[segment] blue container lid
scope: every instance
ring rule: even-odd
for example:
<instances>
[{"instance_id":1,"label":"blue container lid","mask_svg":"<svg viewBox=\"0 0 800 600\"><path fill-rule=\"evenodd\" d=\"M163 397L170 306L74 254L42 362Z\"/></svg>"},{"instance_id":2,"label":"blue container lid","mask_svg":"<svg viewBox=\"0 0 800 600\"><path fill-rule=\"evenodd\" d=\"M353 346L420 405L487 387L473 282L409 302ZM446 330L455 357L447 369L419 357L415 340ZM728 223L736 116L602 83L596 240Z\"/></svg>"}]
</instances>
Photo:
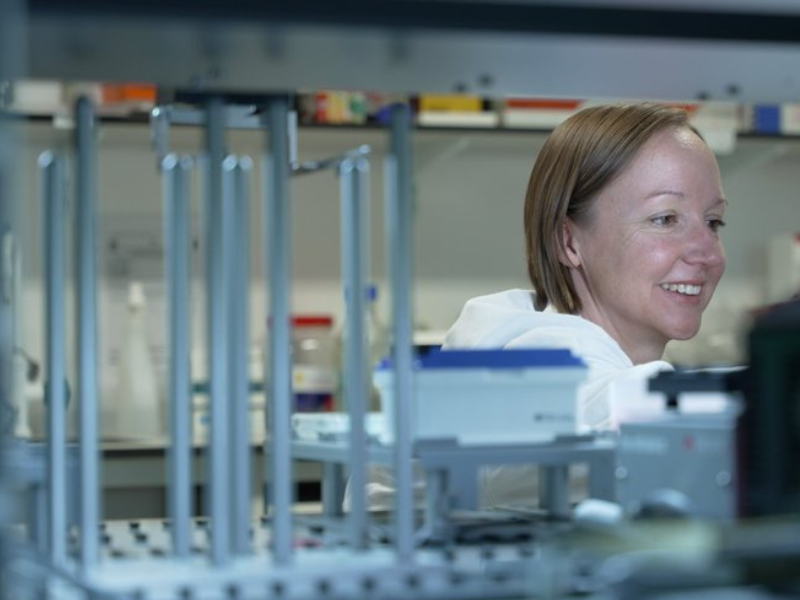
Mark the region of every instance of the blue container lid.
<instances>
[{"instance_id":1,"label":"blue container lid","mask_svg":"<svg viewBox=\"0 0 800 600\"><path fill-rule=\"evenodd\" d=\"M508 369L538 367L582 367L586 364L568 349L501 349L443 350L434 349L425 355L414 359L414 369L444 369L467 368ZM390 359L383 359L376 368L383 370L391 369L392 364Z\"/></svg>"}]
</instances>

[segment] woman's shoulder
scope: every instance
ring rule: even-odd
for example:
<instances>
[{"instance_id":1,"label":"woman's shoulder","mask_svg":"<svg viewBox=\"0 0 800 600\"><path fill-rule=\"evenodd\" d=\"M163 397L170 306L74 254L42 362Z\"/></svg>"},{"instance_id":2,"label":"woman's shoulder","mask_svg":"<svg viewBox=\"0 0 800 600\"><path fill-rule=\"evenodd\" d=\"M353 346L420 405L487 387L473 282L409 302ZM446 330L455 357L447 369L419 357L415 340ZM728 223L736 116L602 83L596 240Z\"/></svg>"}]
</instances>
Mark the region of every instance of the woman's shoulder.
<instances>
[{"instance_id":1,"label":"woman's shoulder","mask_svg":"<svg viewBox=\"0 0 800 600\"><path fill-rule=\"evenodd\" d=\"M534 303L535 293L531 290L527 290L518 288L514 288L473 297L466 301L464 310L473 309L481 307L512 308L524 311L531 311L535 312Z\"/></svg>"},{"instance_id":2,"label":"woman's shoulder","mask_svg":"<svg viewBox=\"0 0 800 600\"><path fill-rule=\"evenodd\" d=\"M533 297L531 292L515 289L471 298L465 304L458 318L445 336L444 348L502 348L512 339L520 334L528 327L528 323L536 312L533 306Z\"/></svg>"},{"instance_id":3,"label":"woman's shoulder","mask_svg":"<svg viewBox=\"0 0 800 600\"><path fill-rule=\"evenodd\" d=\"M590 367L627 368L634 366L630 360L614 339L598 326L578 316L555 313L541 313L541 317L535 325L507 343L505 348L558 347L566 347L585 361Z\"/></svg>"},{"instance_id":4,"label":"woman's shoulder","mask_svg":"<svg viewBox=\"0 0 800 600\"><path fill-rule=\"evenodd\" d=\"M602 329L578 316L562 314L549 310L537 311L534 306L534 292L522 289L512 289L504 291L475 297L466 302L457 320L448 332L445 341L445 348L495 348L518 347L563 347L565 343L583 339L600 338L606 334Z\"/></svg>"}]
</instances>

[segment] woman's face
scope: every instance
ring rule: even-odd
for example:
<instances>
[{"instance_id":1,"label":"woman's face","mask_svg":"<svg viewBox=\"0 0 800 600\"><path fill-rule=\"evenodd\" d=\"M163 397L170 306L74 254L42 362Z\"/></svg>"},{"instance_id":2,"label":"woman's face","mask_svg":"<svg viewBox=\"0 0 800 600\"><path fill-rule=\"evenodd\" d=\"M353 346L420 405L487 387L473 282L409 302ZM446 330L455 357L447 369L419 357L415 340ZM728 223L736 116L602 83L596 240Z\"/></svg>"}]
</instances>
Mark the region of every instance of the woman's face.
<instances>
[{"instance_id":1,"label":"woman's face","mask_svg":"<svg viewBox=\"0 0 800 600\"><path fill-rule=\"evenodd\" d=\"M725 256L718 230L722 225L726 206L718 166L712 153L701 139L686 127L662 131L647 142L629 165L599 194L584 225L568 222L565 235L567 246L566 258L570 264L577 293L582 302L582 316L599 325L615 338L636 364L660 358L665 344L672 339L688 339L696 334L700 326L702 313L708 304L725 267Z\"/></svg>"}]
</instances>

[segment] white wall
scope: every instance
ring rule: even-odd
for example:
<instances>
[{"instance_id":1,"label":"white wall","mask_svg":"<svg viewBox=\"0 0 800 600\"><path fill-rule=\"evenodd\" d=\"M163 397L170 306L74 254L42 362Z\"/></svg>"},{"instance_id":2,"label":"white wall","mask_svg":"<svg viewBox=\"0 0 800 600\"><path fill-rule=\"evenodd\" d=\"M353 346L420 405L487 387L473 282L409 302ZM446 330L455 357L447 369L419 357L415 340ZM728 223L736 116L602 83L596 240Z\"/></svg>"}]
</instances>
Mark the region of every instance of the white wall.
<instances>
[{"instance_id":1,"label":"white wall","mask_svg":"<svg viewBox=\"0 0 800 600\"><path fill-rule=\"evenodd\" d=\"M529 171L544 136L539 134L484 132L416 132L414 137L416 168L414 319L420 328L444 330L453 322L466 298L511 287L527 287L523 252L522 202ZM670 345L669 358L684 363L730 362L742 359L742 345L735 345L745 311L765 301L766 243L775 233L800 231L800 140L743 139L733 155L720 158L725 188L731 202L723 235L729 259L728 272L708 312L701 335L693 342ZM163 344L163 285L161 279L161 209L160 186L146 124L103 125L99 156L101 311L101 346L106 366L110 365L123 330L125 290L129 277L142 280L151 302L150 340L156 350ZM338 192L335 175L326 173L293 179L293 232L294 304L297 312L331 312L339 320L343 309L340 290ZM53 131L48 123L30 125L28 144L20 156L24 183L24 215L26 292L23 345L41 359L43 346L39 216L35 167L36 155L46 147L66 147L70 132ZM300 129L300 159L322 158L365 143L372 145L372 275L379 282L385 281L381 165L387 143L385 131ZM257 156L263 143L258 133L238 131L228 137L231 151ZM174 127L171 142L176 151L196 153L202 141L199 131ZM259 340L263 331L262 284L255 282L251 320L254 340ZM254 182L252 233L256 237L260 226L259 181ZM260 243L254 237L252 270L255 281L261 278ZM114 380L113 367L103 370L106 387ZM108 248L112 238L122 244L116 254ZM379 306L386 316L387 300L384 293ZM201 325L198 299L195 322Z\"/></svg>"}]
</instances>

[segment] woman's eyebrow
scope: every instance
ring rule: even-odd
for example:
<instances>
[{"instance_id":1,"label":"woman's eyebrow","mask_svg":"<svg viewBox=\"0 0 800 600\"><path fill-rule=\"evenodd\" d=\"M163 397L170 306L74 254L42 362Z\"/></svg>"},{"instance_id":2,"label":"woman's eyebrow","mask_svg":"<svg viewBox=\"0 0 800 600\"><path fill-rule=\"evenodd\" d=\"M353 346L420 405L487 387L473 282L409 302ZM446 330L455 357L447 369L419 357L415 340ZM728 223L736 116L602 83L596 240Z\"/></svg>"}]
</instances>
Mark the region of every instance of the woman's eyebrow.
<instances>
[{"instance_id":1,"label":"woman's eyebrow","mask_svg":"<svg viewBox=\"0 0 800 600\"><path fill-rule=\"evenodd\" d=\"M648 199L666 195L677 196L681 198L685 198L685 194L680 191L668 189L662 189L649 193L644 199Z\"/></svg>"},{"instance_id":2,"label":"woman's eyebrow","mask_svg":"<svg viewBox=\"0 0 800 600\"><path fill-rule=\"evenodd\" d=\"M644 199L649 199L654 198L665 195L674 196L681 198L685 198L686 194L682 191L667 189L662 189L653 192L647 195ZM718 197L713 206L720 204L727 206L729 205L729 201L724 197Z\"/></svg>"}]
</instances>

